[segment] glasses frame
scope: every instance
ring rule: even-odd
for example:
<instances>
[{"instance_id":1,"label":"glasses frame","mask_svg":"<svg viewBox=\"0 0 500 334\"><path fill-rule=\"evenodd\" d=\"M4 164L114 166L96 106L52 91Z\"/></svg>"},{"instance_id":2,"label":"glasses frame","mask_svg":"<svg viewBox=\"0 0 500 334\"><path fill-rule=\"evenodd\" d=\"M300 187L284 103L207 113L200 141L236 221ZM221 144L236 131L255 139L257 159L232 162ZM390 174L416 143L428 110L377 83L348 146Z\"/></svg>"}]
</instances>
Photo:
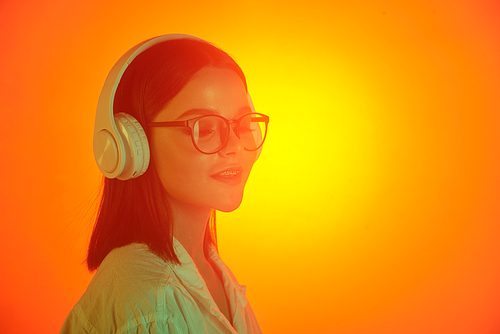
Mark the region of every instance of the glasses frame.
<instances>
[{"instance_id":1,"label":"glasses frame","mask_svg":"<svg viewBox=\"0 0 500 334\"><path fill-rule=\"evenodd\" d=\"M262 118L265 123L265 132L263 136L262 141L258 147L252 150L245 148L244 149L248 151L255 151L259 150L262 146L266 138L269 120L269 116L259 113L247 113L238 118L239 119L229 120L222 116L221 115L213 114L198 116L194 118L183 121L154 122L149 122L148 125L150 127L187 127L190 129L190 133L193 145L200 152L204 154L214 154L219 152L226 146L229 139L230 132L232 128L236 135L239 140L240 136L239 132L240 128L240 123L245 116L252 115L257 115ZM213 117L213 116L221 118L226 124L227 132L224 141L219 149L213 152L205 152L200 149L197 145L194 138L193 133L194 124L199 120L206 117Z\"/></svg>"}]
</instances>

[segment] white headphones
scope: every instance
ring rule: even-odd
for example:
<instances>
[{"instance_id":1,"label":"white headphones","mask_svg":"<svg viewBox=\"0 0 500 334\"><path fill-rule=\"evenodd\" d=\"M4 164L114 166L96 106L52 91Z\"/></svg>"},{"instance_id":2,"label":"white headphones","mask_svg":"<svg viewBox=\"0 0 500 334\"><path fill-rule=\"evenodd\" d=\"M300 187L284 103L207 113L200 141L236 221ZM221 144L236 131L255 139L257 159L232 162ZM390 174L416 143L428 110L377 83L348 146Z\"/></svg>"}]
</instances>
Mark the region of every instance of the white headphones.
<instances>
[{"instance_id":1,"label":"white headphones","mask_svg":"<svg viewBox=\"0 0 500 334\"><path fill-rule=\"evenodd\" d=\"M96 115L94 132L93 147L95 160L100 170L105 177L126 180L138 177L146 172L150 161L150 151L148 141L144 130L138 121L132 116L122 112L114 114L113 107L116 90L125 71L134 59L145 50L156 44L169 40L182 39L186 38L190 39L203 40L193 36L181 34L168 34L149 39L133 47L122 56L113 67L107 77L99 98ZM248 95L250 108L255 112L250 95ZM256 160L260 155L261 148L257 152Z\"/></svg>"}]
</instances>

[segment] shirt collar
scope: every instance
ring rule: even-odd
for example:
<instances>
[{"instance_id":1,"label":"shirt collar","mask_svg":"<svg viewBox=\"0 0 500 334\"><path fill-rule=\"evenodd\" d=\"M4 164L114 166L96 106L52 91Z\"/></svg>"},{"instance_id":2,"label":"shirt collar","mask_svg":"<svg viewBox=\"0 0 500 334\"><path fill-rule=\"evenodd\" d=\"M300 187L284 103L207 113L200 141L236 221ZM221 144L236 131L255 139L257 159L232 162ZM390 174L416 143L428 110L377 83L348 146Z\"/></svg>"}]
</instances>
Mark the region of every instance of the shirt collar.
<instances>
[{"instance_id":1,"label":"shirt collar","mask_svg":"<svg viewBox=\"0 0 500 334\"><path fill-rule=\"evenodd\" d=\"M208 289L194 262L189 254L178 240L174 236L173 241L174 248L181 264L173 266L172 269L183 285L189 290L190 294L209 310L213 314L223 317L220 311L216 312L218 308L215 302L212 298ZM233 325L244 320L244 309L247 303L245 292L246 287L239 284L233 274L225 265L214 247L210 245L209 256L220 269L222 274L223 285L230 304Z\"/></svg>"}]
</instances>

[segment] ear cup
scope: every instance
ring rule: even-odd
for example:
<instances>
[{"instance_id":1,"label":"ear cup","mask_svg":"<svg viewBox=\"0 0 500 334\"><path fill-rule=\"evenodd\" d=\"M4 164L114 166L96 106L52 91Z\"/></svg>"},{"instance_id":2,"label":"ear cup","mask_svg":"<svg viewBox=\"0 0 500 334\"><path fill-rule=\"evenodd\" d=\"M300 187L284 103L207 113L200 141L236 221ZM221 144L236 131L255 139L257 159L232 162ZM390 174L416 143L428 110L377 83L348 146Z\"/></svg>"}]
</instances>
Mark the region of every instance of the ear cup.
<instances>
[{"instance_id":1,"label":"ear cup","mask_svg":"<svg viewBox=\"0 0 500 334\"><path fill-rule=\"evenodd\" d=\"M97 162L98 167L104 176L109 177L114 177L113 174L117 173L119 174L123 168L123 164L120 163L119 154L119 150L118 145L120 144L110 132L103 128L100 132L95 133L93 143L93 148L96 164Z\"/></svg>"},{"instance_id":2,"label":"ear cup","mask_svg":"<svg viewBox=\"0 0 500 334\"><path fill-rule=\"evenodd\" d=\"M145 173L149 165L150 159L150 151L148 141L144 130L138 121L131 115L124 113L117 113L114 117L116 126L123 143L124 150L120 154L124 163L123 171L116 177L121 180L126 180L138 177Z\"/></svg>"}]
</instances>

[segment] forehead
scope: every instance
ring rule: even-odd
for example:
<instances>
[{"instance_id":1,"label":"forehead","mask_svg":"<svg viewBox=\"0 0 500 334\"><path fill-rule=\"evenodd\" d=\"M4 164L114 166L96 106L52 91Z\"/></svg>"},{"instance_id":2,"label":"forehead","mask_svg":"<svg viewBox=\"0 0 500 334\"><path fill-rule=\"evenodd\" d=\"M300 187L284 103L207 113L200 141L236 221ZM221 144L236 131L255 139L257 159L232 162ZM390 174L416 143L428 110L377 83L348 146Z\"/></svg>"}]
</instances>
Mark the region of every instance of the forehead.
<instances>
[{"instance_id":1,"label":"forehead","mask_svg":"<svg viewBox=\"0 0 500 334\"><path fill-rule=\"evenodd\" d=\"M244 109L248 110L248 105L247 93L243 82L237 73L229 69L222 69L211 67L205 67L195 74L193 77L156 117L156 121L164 121L178 119L186 115L193 116L198 109L200 114L207 113L207 112L221 115L227 118L232 118Z\"/></svg>"}]
</instances>

